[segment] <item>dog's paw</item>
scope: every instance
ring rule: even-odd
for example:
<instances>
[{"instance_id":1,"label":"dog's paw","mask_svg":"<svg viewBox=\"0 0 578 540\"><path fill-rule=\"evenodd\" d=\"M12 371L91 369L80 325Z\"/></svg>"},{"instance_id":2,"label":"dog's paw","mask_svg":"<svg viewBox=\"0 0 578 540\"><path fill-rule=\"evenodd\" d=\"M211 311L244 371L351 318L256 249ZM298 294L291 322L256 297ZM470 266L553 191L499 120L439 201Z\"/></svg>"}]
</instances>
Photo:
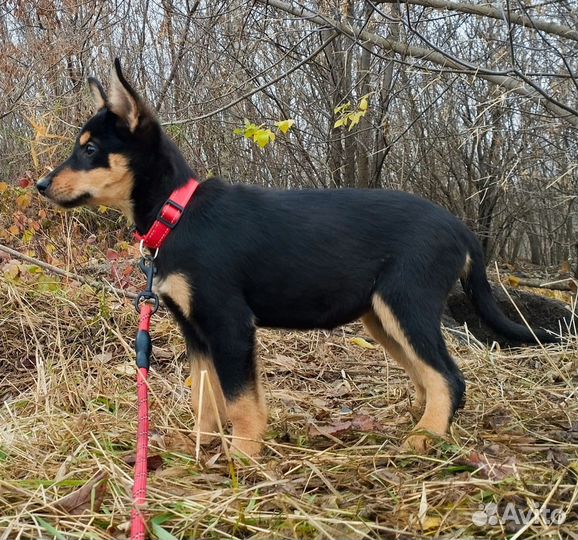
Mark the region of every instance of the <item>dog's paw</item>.
<instances>
[{"instance_id":1,"label":"dog's paw","mask_svg":"<svg viewBox=\"0 0 578 540\"><path fill-rule=\"evenodd\" d=\"M260 454L262 447L262 443L255 441L244 439L236 438L234 437L231 444L231 452L246 456L253 458L258 456Z\"/></svg>"},{"instance_id":2,"label":"dog's paw","mask_svg":"<svg viewBox=\"0 0 578 540\"><path fill-rule=\"evenodd\" d=\"M402 443L401 450L404 452L409 453L424 454L422 455L428 454L431 449L432 445L432 439L426 435L420 434L415 434L407 437L407 439Z\"/></svg>"}]
</instances>

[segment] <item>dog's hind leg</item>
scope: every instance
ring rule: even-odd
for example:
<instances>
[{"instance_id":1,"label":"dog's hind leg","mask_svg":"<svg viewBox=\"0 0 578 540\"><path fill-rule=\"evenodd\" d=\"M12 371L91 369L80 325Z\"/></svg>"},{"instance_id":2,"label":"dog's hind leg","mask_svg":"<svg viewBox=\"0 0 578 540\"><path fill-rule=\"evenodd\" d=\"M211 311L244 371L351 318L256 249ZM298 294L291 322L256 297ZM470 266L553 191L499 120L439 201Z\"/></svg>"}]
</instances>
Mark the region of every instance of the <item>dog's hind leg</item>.
<instances>
[{"instance_id":1,"label":"dog's hind leg","mask_svg":"<svg viewBox=\"0 0 578 540\"><path fill-rule=\"evenodd\" d=\"M415 388L416 396L414 407L417 412L422 413L426 402L426 390L422 384L421 377L412 361L407 355L403 347L389 334L385 330L378 317L373 310L364 315L361 319L367 331L376 341L382 345L391 356L406 372L410 378Z\"/></svg>"},{"instance_id":2,"label":"dog's hind leg","mask_svg":"<svg viewBox=\"0 0 578 540\"><path fill-rule=\"evenodd\" d=\"M425 410L414 430L423 432L409 436L404 446L420 452L427 451L428 433L441 436L445 435L454 414L460 404L465 391L465 384L461 373L446 349L439 323L439 310L432 295L429 299L423 295L413 298L397 290L386 299L379 293L374 294L372 301L373 308L386 333L391 336L401 347L412 367L409 371L419 380L418 384L425 389Z\"/></svg>"}]
</instances>

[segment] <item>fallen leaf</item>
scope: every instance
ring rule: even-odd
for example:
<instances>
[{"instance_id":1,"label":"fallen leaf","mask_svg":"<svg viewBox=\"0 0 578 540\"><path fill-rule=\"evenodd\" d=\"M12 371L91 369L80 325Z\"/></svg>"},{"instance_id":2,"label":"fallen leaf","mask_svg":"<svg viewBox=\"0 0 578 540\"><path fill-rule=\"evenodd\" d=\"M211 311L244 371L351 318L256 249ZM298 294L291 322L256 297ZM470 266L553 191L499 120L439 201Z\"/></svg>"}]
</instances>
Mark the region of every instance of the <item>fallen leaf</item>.
<instances>
[{"instance_id":1,"label":"fallen leaf","mask_svg":"<svg viewBox=\"0 0 578 540\"><path fill-rule=\"evenodd\" d=\"M77 515L82 514L85 510L89 510L93 513L97 513L102 505L107 488L108 472L101 470L94 475L84 486L64 497L54 502L54 506L63 512L72 515Z\"/></svg>"},{"instance_id":2,"label":"fallen leaf","mask_svg":"<svg viewBox=\"0 0 578 540\"><path fill-rule=\"evenodd\" d=\"M520 286L520 278L516 276L510 275L505 278L505 280L506 284L512 287L516 288Z\"/></svg>"},{"instance_id":3,"label":"fallen leaf","mask_svg":"<svg viewBox=\"0 0 578 540\"><path fill-rule=\"evenodd\" d=\"M147 468L149 472L155 471L161 467L164 463L162 456L158 455L149 455L147 458ZM136 460L136 454L130 454L123 457L122 460L124 462L128 465L134 467Z\"/></svg>"},{"instance_id":4,"label":"fallen leaf","mask_svg":"<svg viewBox=\"0 0 578 540\"><path fill-rule=\"evenodd\" d=\"M376 420L368 415L356 415L352 420L352 429L356 431L367 432L381 431L385 428L381 423Z\"/></svg>"},{"instance_id":5,"label":"fallen leaf","mask_svg":"<svg viewBox=\"0 0 578 540\"><path fill-rule=\"evenodd\" d=\"M483 419L483 425L486 429L490 429L497 432L501 431L504 427L514 423L513 417L507 410L503 409L497 409L493 411L484 415L482 421Z\"/></svg>"},{"instance_id":6,"label":"fallen leaf","mask_svg":"<svg viewBox=\"0 0 578 540\"><path fill-rule=\"evenodd\" d=\"M353 344L366 349L374 349L377 347L376 346L370 343L363 338L359 337L353 337L355 338L351 338L350 342Z\"/></svg>"},{"instance_id":7,"label":"fallen leaf","mask_svg":"<svg viewBox=\"0 0 578 540\"><path fill-rule=\"evenodd\" d=\"M155 359L159 360L163 359L164 360L170 360L174 359L175 356L172 351L163 349L157 346L153 346L152 349L152 353Z\"/></svg>"},{"instance_id":8,"label":"fallen leaf","mask_svg":"<svg viewBox=\"0 0 578 540\"><path fill-rule=\"evenodd\" d=\"M133 363L129 362L125 362L125 363L117 365L113 368L114 372L121 375L135 375L136 373L136 367Z\"/></svg>"},{"instance_id":9,"label":"fallen leaf","mask_svg":"<svg viewBox=\"0 0 578 540\"><path fill-rule=\"evenodd\" d=\"M423 531L427 531L439 528L442 520L440 516L425 515L421 520L421 527Z\"/></svg>"},{"instance_id":10,"label":"fallen leaf","mask_svg":"<svg viewBox=\"0 0 578 540\"><path fill-rule=\"evenodd\" d=\"M174 466L176 467L161 468L155 471L155 477L166 479L175 478L181 478L181 479L186 477L190 474L190 470L186 467L180 466Z\"/></svg>"},{"instance_id":11,"label":"fallen leaf","mask_svg":"<svg viewBox=\"0 0 578 540\"><path fill-rule=\"evenodd\" d=\"M490 458L485 454L474 451L473 450L469 455L464 458L461 462L471 466L475 467L479 475L483 478L496 481L499 481L515 474L516 460L514 456L508 456L500 460Z\"/></svg>"},{"instance_id":12,"label":"fallen leaf","mask_svg":"<svg viewBox=\"0 0 578 540\"><path fill-rule=\"evenodd\" d=\"M17 207L23 210L27 208L30 205L31 201L31 194L28 192L17 197L15 202L16 202Z\"/></svg>"},{"instance_id":13,"label":"fallen leaf","mask_svg":"<svg viewBox=\"0 0 578 540\"><path fill-rule=\"evenodd\" d=\"M337 437L346 433L355 431L360 432L373 432L383 430L383 425L374 419L367 415L358 415L350 420L323 425L315 425L311 424L309 427L309 435L314 437L317 436L328 436Z\"/></svg>"},{"instance_id":14,"label":"fallen leaf","mask_svg":"<svg viewBox=\"0 0 578 540\"><path fill-rule=\"evenodd\" d=\"M107 352L103 353L99 353L93 357L93 361L103 363L107 363L111 361L113 356L111 352Z\"/></svg>"},{"instance_id":15,"label":"fallen leaf","mask_svg":"<svg viewBox=\"0 0 578 540\"><path fill-rule=\"evenodd\" d=\"M268 363L272 364L283 370L292 371L297 368L297 361L294 359L288 356L280 354L276 354L274 358L269 358Z\"/></svg>"}]
</instances>

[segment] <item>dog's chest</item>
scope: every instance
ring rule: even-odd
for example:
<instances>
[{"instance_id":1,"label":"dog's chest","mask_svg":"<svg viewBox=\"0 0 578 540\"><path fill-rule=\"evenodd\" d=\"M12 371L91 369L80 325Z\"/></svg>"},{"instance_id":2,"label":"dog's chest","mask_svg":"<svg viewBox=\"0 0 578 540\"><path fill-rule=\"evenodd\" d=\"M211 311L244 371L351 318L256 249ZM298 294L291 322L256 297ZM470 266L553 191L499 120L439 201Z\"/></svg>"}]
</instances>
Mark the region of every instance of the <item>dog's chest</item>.
<instances>
[{"instance_id":1,"label":"dog's chest","mask_svg":"<svg viewBox=\"0 0 578 540\"><path fill-rule=\"evenodd\" d=\"M173 304L177 306L184 316L188 318L192 314L193 298L193 292L191 283L183 273L171 273L155 279L153 286L153 290L165 300L170 300Z\"/></svg>"}]
</instances>

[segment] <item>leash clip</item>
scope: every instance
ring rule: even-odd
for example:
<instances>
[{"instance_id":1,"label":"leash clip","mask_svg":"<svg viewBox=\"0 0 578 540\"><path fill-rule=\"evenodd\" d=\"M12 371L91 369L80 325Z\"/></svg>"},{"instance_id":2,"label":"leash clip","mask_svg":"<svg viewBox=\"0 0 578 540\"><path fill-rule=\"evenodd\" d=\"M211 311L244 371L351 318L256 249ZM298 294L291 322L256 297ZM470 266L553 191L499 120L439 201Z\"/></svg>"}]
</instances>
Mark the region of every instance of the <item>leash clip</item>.
<instances>
[{"instance_id":1,"label":"leash clip","mask_svg":"<svg viewBox=\"0 0 578 540\"><path fill-rule=\"evenodd\" d=\"M145 302L149 302L153 304L152 311L152 315L158 310L159 304L159 296L152 290L154 277L156 273L156 268L154 264L154 259L157 253L152 256L149 254L144 254L139 261L139 267L146 277L147 281L146 289L138 295L134 302L136 311L140 314L141 308L141 304Z\"/></svg>"}]
</instances>

